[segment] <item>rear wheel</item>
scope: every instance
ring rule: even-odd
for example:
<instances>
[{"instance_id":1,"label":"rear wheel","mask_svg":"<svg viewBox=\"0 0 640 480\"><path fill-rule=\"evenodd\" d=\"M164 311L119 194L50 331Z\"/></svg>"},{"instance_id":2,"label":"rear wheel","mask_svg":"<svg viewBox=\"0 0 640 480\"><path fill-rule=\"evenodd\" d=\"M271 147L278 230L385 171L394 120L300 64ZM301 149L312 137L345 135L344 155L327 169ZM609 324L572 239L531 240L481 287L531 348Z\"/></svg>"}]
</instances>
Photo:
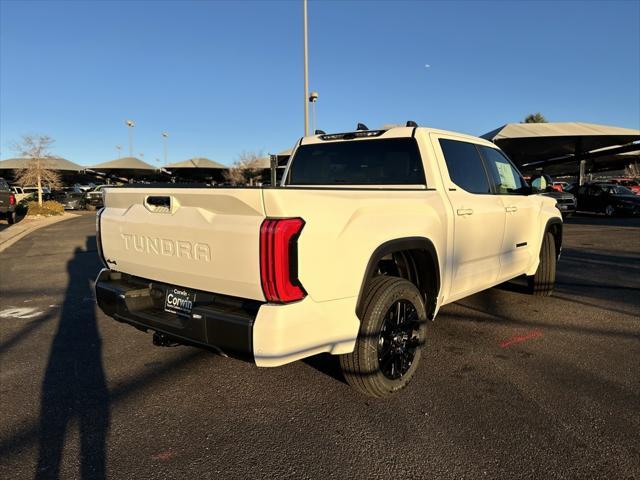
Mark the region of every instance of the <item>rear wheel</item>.
<instances>
[{"instance_id":1,"label":"rear wheel","mask_svg":"<svg viewBox=\"0 0 640 480\"><path fill-rule=\"evenodd\" d=\"M360 392L373 397L383 397L396 392L408 385L418 366L421 354L421 348L425 341L427 316L424 300L418 289L410 282L402 278L387 276L376 276L367 284L365 297L364 312L356 344L353 352L340 357L341 368L348 383Z\"/></svg>"},{"instance_id":2,"label":"rear wheel","mask_svg":"<svg viewBox=\"0 0 640 480\"><path fill-rule=\"evenodd\" d=\"M607 205L605 208L604 212L606 216L611 217L615 215L615 208L611 205Z\"/></svg>"},{"instance_id":3,"label":"rear wheel","mask_svg":"<svg viewBox=\"0 0 640 480\"><path fill-rule=\"evenodd\" d=\"M555 239L552 233L546 231L543 241L540 253L540 262L538 268L533 276L528 277L528 283L529 291L532 295L539 296L551 296L555 284L556 272L556 266L557 260Z\"/></svg>"},{"instance_id":4,"label":"rear wheel","mask_svg":"<svg viewBox=\"0 0 640 480\"><path fill-rule=\"evenodd\" d=\"M7 221L9 225L13 225L15 223L16 219L16 215L15 211L13 212L11 212L7 213Z\"/></svg>"}]
</instances>

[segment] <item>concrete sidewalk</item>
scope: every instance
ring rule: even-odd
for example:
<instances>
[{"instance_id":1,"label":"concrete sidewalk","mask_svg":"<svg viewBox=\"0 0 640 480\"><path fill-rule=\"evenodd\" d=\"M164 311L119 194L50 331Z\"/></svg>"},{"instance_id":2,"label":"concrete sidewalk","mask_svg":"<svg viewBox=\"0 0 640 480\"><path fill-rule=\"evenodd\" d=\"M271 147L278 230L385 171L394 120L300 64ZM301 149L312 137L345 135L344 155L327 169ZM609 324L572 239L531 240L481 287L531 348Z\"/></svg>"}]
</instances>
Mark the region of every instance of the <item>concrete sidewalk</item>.
<instances>
[{"instance_id":1,"label":"concrete sidewalk","mask_svg":"<svg viewBox=\"0 0 640 480\"><path fill-rule=\"evenodd\" d=\"M34 218L32 217L25 217L20 221L0 231L0 253L28 234L40 228L72 218L77 217L77 215L66 212L63 214L58 216Z\"/></svg>"}]
</instances>

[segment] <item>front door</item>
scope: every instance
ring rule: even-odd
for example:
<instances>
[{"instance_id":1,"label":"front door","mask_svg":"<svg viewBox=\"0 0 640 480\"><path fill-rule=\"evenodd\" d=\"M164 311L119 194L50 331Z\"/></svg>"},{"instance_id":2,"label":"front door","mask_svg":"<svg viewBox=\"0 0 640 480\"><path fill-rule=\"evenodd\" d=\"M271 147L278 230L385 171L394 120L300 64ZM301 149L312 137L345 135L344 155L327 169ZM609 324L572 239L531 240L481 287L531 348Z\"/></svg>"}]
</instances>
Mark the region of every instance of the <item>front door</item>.
<instances>
[{"instance_id":1,"label":"front door","mask_svg":"<svg viewBox=\"0 0 640 480\"><path fill-rule=\"evenodd\" d=\"M538 210L541 203L540 198L529 195L529 189L518 171L500 150L480 145L480 149L490 175L493 180L496 197L501 200L506 217L505 228L501 250L499 280L503 281L525 273L533 263L538 253L536 246L538 242L533 236L536 232Z\"/></svg>"}]
</instances>

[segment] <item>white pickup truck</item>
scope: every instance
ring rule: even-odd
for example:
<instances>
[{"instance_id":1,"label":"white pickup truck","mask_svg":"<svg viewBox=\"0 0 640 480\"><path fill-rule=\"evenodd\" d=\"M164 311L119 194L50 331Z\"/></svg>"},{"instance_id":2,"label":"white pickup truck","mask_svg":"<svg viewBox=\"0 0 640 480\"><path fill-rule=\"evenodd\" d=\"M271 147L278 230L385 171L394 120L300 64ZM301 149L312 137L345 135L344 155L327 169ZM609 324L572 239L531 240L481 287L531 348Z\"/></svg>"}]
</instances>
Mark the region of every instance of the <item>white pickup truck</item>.
<instances>
[{"instance_id":1,"label":"white pickup truck","mask_svg":"<svg viewBox=\"0 0 640 480\"><path fill-rule=\"evenodd\" d=\"M382 397L407 386L418 365L429 319L433 320L441 306L524 274L534 295L550 295L562 240L562 219L553 199L534 194L508 158L492 143L468 135L410 126L303 137L296 145L279 186L246 188L130 187L105 189L103 209L97 215L99 253L105 266L95 281L99 307L114 319L154 333L154 343L164 345L173 342L197 345L251 361L261 367L273 367L324 352L338 355L347 382L367 395Z\"/></svg>"}]
</instances>

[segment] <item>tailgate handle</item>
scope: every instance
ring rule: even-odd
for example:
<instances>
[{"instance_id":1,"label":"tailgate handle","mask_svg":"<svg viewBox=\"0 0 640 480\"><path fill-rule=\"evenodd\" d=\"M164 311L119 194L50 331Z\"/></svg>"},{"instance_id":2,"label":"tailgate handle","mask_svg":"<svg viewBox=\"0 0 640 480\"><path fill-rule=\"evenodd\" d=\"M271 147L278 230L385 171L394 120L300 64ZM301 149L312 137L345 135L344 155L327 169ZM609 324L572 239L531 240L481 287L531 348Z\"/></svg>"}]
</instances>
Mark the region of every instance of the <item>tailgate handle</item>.
<instances>
[{"instance_id":1,"label":"tailgate handle","mask_svg":"<svg viewBox=\"0 0 640 480\"><path fill-rule=\"evenodd\" d=\"M146 196L145 202L147 209L153 212L160 212L167 213L171 211L171 196Z\"/></svg>"}]
</instances>

